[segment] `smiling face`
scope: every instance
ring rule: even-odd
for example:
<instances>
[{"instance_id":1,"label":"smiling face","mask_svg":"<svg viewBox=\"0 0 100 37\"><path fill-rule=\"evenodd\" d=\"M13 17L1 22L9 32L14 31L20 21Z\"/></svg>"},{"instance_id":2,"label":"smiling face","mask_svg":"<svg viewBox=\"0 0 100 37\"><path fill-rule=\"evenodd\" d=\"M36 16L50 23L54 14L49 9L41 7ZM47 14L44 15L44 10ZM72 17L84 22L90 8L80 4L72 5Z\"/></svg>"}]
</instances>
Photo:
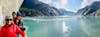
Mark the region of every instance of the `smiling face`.
<instances>
[{"instance_id":1,"label":"smiling face","mask_svg":"<svg viewBox=\"0 0 100 37\"><path fill-rule=\"evenodd\" d=\"M20 20L21 18L21 16L17 16L17 19Z\"/></svg>"},{"instance_id":2,"label":"smiling face","mask_svg":"<svg viewBox=\"0 0 100 37\"><path fill-rule=\"evenodd\" d=\"M11 19L6 19L6 23L7 25L11 25L13 22L13 20Z\"/></svg>"}]
</instances>

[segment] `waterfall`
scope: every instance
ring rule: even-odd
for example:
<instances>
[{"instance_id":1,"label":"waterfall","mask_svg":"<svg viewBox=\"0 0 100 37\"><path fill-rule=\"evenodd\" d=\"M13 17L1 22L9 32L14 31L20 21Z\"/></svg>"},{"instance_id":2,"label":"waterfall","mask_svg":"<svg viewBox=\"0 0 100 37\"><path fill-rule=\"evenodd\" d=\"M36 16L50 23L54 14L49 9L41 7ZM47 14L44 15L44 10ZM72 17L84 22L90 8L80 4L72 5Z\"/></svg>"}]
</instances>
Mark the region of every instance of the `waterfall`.
<instances>
[{"instance_id":1,"label":"waterfall","mask_svg":"<svg viewBox=\"0 0 100 37\"><path fill-rule=\"evenodd\" d=\"M2 7L0 5L0 28L3 23L3 19L2 12Z\"/></svg>"}]
</instances>

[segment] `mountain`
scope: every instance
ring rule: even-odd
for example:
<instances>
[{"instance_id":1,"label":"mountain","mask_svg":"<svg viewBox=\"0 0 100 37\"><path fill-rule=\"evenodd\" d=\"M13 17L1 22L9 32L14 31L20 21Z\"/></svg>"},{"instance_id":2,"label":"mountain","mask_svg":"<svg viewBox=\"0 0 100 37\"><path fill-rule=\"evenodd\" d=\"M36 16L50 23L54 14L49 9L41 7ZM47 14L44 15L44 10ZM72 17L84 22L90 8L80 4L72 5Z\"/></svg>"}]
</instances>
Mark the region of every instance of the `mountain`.
<instances>
[{"instance_id":1,"label":"mountain","mask_svg":"<svg viewBox=\"0 0 100 37\"><path fill-rule=\"evenodd\" d=\"M92 5L86 6L86 7L79 10L78 9L77 15L88 16L99 16L100 14L100 1L97 1L91 4Z\"/></svg>"},{"instance_id":2,"label":"mountain","mask_svg":"<svg viewBox=\"0 0 100 37\"><path fill-rule=\"evenodd\" d=\"M31 8L36 7L34 6L38 4L41 3L37 0L24 0L21 7L27 8Z\"/></svg>"},{"instance_id":3,"label":"mountain","mask_svg":"<svg viewBox=\"0 0 100 37\"><path fill-rule=\"evenodd\" d=\"M44 3L37 0L24 0L24 1L19 11L24 15L22 16L58 16L59 15L59 11L54 7L50 6L49 5Z\"/></svg>"},{"instance_id":4,"label":"mountain","mask_svg":"<svg viewBox=\"0 0 100 37\"><path fill-rule=\"evenodd\" d=\"M60 15L66 15L71 16L75 16L77 14L74 12L68 11L64 9L59 9L60 13Z\"/></svg>"},{"instance_id":5,"label":"mountain","mask_svg":"<svg viewBox=\"0 0 100 37\"><path fill-rule=\"evenodd\" d=\"M19 11L21 12L23 16L31 16L29 17L36 16L58 16L65 15L74 16L74 12L63 10L65 9L58 9L47 4L39 1L37 0L24 0L23 4L21 5L23 6L21 6Z\"/></svg>"}]
</instances>

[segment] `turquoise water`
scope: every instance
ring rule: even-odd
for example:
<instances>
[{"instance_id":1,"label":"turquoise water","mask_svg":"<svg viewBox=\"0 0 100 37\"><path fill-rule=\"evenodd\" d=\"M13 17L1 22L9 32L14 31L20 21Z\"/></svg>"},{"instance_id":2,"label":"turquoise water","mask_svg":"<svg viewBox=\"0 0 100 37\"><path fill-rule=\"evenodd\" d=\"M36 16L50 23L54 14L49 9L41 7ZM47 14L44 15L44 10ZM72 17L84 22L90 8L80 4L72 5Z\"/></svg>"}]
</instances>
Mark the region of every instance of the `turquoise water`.
<instances>
[{"instance_id":1,"label":"turquoise water","mask_svg":"<svg viewBox=\"0 0 100 37\"><path fill-rule=\"evenodd\" d=\"M24 18L24 22L25 26L27 29L26 31L27 37L100 37L100 17L30 17L32 18L26 17L28 18Z\"/></svg>"}]
</instances>

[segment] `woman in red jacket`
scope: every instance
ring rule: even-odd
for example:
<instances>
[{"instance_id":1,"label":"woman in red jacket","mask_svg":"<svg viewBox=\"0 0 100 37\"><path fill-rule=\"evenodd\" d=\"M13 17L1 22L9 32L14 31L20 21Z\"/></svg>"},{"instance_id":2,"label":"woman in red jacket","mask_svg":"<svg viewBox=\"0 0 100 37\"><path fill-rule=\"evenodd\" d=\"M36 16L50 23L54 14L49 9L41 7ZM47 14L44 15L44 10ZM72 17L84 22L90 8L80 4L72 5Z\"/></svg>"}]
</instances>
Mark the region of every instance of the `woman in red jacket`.
<instances>
[{"instance_id":1,"label":"woman in red jacket","mask_svg":"<svg viewBox=\"0 0 100 37\"><path fill-rule=\"evenodd\" d=\"M17 33L22 35L22 37L25 37L25 33L21 30L20 29L17 25L13 23L13 18L10 16L6 16L5 21L6 22L4 26L1 28L0 33L1 34L0 37L16 37L16 35Z\"/></svg>"}]
</instances>

